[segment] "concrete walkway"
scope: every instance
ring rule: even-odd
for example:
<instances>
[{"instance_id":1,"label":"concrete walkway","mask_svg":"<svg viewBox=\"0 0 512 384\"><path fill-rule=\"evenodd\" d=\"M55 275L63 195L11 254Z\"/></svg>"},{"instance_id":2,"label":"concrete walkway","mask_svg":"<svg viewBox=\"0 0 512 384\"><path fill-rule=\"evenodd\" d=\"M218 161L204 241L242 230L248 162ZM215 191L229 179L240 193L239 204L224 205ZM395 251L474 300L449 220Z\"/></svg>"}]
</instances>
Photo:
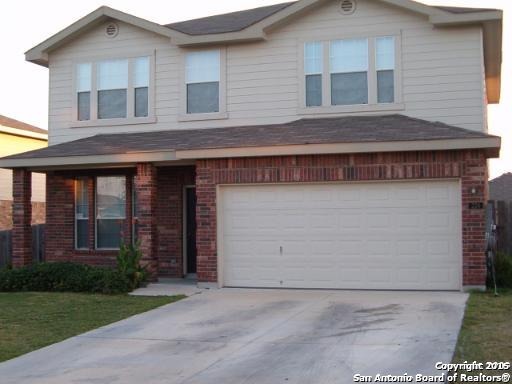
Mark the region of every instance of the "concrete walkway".
<instances>
[{"instance_id":1,"label":"concrete walkway","mask_svg":"<svg viewBox=\"0 0 512 384\"><path fill-rule=\"evenodd\" d=\"M198 288L196 281L191 279L161 279L156 283L150 283L145 287L137 289L129 294L131 295L138 296L167 296L182 295L191 296L195 294L202 293L205 289Z\"/></svg>"},{"instance_id":2,"label":"concrete walkway","mask_svg":"<svg viewBox=\"0 0 512 384\"><path fill-rule=\"evenodd\" d=\"M434 292L389 292L222 289L205 291L183 300L96 330L0 364L0 383L5 384L37 383L60 384L108 383L217 384L253 384L302 383L306 384L353 383L353 374L440 374L433 366L438 361L447 362L451 360L464 311L467 295L460 293Z\"/></svg>"}]
</instances>

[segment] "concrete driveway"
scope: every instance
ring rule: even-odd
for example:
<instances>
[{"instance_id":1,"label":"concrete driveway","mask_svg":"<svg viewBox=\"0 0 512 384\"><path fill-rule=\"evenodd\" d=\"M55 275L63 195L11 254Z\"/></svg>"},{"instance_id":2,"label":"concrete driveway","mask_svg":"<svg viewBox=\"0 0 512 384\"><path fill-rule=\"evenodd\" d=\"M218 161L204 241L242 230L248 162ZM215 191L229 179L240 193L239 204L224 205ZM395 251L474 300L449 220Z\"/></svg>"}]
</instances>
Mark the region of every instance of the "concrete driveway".
<instances>
[{"instance_id":1,"label":"concrete driveway","mask_svg":"<svg viewBox=\"0 0 512 384\"><path fill-rule=\"evenodd\" d=\"M434 367L436 361L450 362L454 350L467 296L460 293L434 292L391 292L221 289L201 293L186 299L96 330L0 364L1 383L78 383L131 383L256 384L295 383L352 383L353 374L440 374Z\"/></svg>"}]
</instances>

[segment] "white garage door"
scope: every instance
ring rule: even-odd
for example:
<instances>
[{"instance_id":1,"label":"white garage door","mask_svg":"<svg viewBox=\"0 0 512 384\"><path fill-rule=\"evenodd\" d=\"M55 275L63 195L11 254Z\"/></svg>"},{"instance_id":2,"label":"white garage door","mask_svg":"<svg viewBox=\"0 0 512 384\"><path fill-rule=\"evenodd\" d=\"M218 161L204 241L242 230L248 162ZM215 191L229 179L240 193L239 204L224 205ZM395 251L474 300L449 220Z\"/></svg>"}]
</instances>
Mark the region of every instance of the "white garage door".
<instances>
[{"instance_id":1,"label":"white garage door","mask_svg":"<svg viewBox=\"0 0 512 384\"><path fill-rule=\"evenodd\" d=\"M220 229L220 272L224 286L249 287L383 289L460 290L461 268L461 216L460 187L457 181L408 182L229 186L221 186Z\"/></svg>"}]
</instances>

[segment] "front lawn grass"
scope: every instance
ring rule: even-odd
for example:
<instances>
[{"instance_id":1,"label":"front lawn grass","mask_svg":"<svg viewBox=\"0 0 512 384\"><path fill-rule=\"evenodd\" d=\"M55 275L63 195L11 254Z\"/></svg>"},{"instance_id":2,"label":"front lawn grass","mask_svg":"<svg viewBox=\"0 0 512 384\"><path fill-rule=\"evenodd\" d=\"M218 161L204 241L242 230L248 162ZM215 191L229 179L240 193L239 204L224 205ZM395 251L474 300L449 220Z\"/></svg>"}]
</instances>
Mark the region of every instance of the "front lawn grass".
<instances>
[{"instance_id":1,"label":"front lawn grass","mask_svg":"<svg viewBox=\"0 0 512 384\"><path fill-rule=\"evenodd\" d=\"M42 293L25 292L21 293L0 293L0 361L4 361L85 332L155 308L181 299L185 296L159 297L147 297L123 295L109 295L66 293Z\"/></svg>"},{"instance_id":2,"label":"front lawn grass","mask_svg":"<svg viewBox=\"0 0 512 384\"><path fill-rule=\"evenodd\" d=\"M501 291L498 297L495 297L492 292L475 292L471 294L468 300L462 327L460 332L453 362L455 363L470 362L474 361L483 363L488 362L506 362L512 360L512 291ZM487 373L496 375L501 371L488 371Z\"/></svg>"}]
</instances>

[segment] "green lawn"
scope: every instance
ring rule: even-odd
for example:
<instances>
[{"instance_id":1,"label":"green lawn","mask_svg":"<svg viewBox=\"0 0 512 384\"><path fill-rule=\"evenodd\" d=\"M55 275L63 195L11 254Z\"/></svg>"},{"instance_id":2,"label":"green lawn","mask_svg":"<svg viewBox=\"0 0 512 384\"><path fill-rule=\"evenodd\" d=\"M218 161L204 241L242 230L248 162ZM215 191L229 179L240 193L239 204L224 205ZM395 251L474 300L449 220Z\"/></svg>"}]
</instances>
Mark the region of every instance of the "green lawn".
<instances>
[{"instance_id":1,"label":"green lawn","mask_svg":"<svg viewBox=\"0 0 512 384\"><path fill-rule=\"evenodd\" d=\"M65 339L151 309L179 300L185 296L161 297L143 297L123 295L105 295L62 293L0 293L0 361L4 361Z\"/></svg>"},{"instance_id":2,"label":"green lawn","mask_svg":"<svg viewBox=\"0 0 512 384\"><path fill-rule=\"evenodd\" d=\"M504 362L512 360L512 291L502 291L498 297L494 297L493 293L472 293L468 301L462 327L460 332L453 362L459 363L466 361L471 362L475 361L480 362ZM499 373L495 371L494 374Z\"/></svg>"}]
</instances>

